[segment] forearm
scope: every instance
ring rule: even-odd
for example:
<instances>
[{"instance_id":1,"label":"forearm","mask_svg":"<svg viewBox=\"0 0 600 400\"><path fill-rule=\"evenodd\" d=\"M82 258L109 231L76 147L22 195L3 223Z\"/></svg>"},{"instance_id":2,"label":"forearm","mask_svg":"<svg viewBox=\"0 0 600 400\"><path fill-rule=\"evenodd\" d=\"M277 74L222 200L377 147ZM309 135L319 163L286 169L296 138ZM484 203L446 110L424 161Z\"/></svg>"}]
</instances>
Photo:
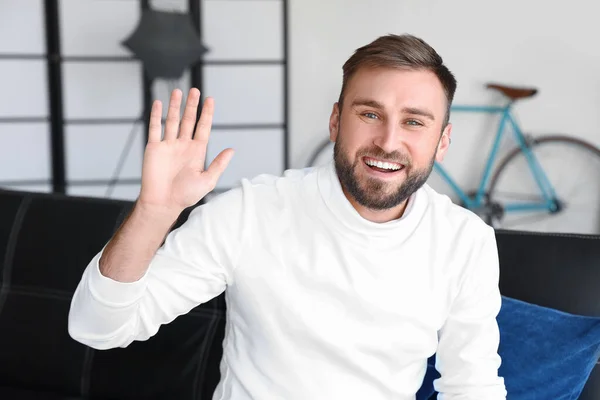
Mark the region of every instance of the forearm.
<instances>
[{"instance_id":1,"label":"forearm","mask_svg":"<svg viewBox=\"0 0 600 400\"><path fill-rule=\"evenodd\" d=\"M140 330L139 318L144 318L142 302L148 288L149 282L145 276L154 257L178 214L147 208L137 204L101 253L97 254L88 266L73 298L69 318L69 332L73 338L93 348L104 349L128 345L133 339L144 340L155 332Z\"/></svg>"},{"instance_id":2,"label":"forearm","mask_svg":"<svg viewBox=\"0 0 600 400\"><path fill-rule=\"evenodd\" d=\"M503 377L498 375L501 360L497 352L499 337L498 329L492 318L488 323L473 323L465 321L455 320L447 323L441 334L447 338L442 339L437 352L437 366L442 376L435 384L439 400L506 400L506 390Z\"/></svg>"},{"instance_id":3,"label":"forearm","mask_svg":"<svg viewBox=\"0 0 600 400\"><path fill-rule=\"evenodd\" d=\"M446 321L439 333L439 340L436 365L442 377L436 383L439 400L469 400L473 399L506 400L506 390L503 378L498 375L501 359L498 353L500 334L496 318L501 308L501 295L499 289L499 262L494 231L486 226L486 231L474 236L480 239L474 242L472 256L463 280Z\"/></svg>"},{"instance_id":4,"label":"forearm","mask_svg":"<svg viewBox=\"0 0 600 400\"><path fill-rule=\"evenodd\" d=\"M69 317L69 333L75 340L97 349L104 349L128 346L133 340L144 340L154 335L161 325L222 293L231 277L233 267L237 262L240 243L236 235L244 230L237 224L241 219L241 208L238 203L242 194L233 192L217 201L198 207L192 211L184 224L166 235L175 220L173 216L158 220L156 212L148 214L139 208L133 211L107 246L93 258L86 268L72 299Z\"/></svg>"},{"instance_id":5,"label":"forearm","mask_svg":"<svg viewBox=\"0 0 600 400\"><path fill-rule=\"evenodd\" d=\"M69 333L77 340L96 348L109 348L128 345L134 340L144 340L155 334L160 326L221 293L225 288L234 263L231 256L239 246L228 244L232 235L228 232L238 232L237 221L231 219L235 214L227 205L214 215L220 220L205 224L206 216L202 215L202 207L198 207L185 224L174 232L168 233L183 209L194 205L213 189L233 154L231 148L222 152L204 169L206 152L213 112L212 98L206 100L200 120L195 130L200 94L194 87L189 94L183 118L180 118L181 90L172 91L164 132L162 128L162 102L154 101L150 116L148 136L142 169L142 187L135 207L113 237L88 265L72 299L69 317ZM229 224L222 220L229 220L231 225L227 234L222 230Z\"/></svg>"},{"instance_id":6,"label":"forearm","mask_svg":"<svg viewBox=\"0 0 600 400\"><path fill-rule=\"evenodd\" d=\"M146 272L151 261L179 214L175 211L164 209L151 208L138 203L105 248L99 261L99 270L102 275L113 280L126 283L138 281Z\"/></svg>"}]
</instances>

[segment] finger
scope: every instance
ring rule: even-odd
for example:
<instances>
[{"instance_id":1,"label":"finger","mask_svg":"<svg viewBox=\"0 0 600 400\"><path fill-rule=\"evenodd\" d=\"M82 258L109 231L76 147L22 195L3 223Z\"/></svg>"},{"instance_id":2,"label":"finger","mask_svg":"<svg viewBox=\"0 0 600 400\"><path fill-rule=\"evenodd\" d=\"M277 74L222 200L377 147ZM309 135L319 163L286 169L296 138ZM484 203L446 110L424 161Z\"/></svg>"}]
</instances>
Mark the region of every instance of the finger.
<instances>
[{"instance_id":1,"label":"finger","mask_svg":"<svg viewBox=\"0 0 600 400\"><path fill-rule=\"evenodd\" d=\"M187 100L186 105L182 119L179 134L179 138L192 138L193 133L196 122L197 111L199 103L200 95L199 90L195 88L191 88L189 92Z\"/></svg>"},{"instance_id":2,"label":"finger","mask_svg":"<svg viewBox=\"0 0 600 400\"><path fill-rule=\"evenodd\" d=\"M207 97L204 103L199 121L195 132L194 139L202 142L207 143L209 138L211 129L214 110L214 99L211 97Z\"/></svg>"},{"instance_id":3,"label":"finger","mask_svg":"<svg viewBox=\"0 0 600 400\"><path fill-rule=\"evenodd\" d=\"M227 167L234 154L234 149L228 148L219 153L211 163L205 172L207 173L210 179L214 187L218 180L223 173Z\"/></svg>"},{"instance_id":4,"label":"finger","mask_svg":"<svg viewBox=\"0 0 600 400\"><path fill-rule=\"evenodd\" d=\"M165 124L165 132L164 136L165 140L172 140L177 138L177 134L179 129L180 111L181 102L182 98L182 93L180 89L176 89L172 92L171 96Z\"/></svg>"},{"instance_id":5,"label":"finger","mask_svg":"<svg viewBox=\"0 0 600 400\"><path fill-rule=\"evenodd\" d=\"M155 100L152 105L149 122L148 142L160 142L162 133L162 102L159 100Z\"/></svg>"}]
</instances>

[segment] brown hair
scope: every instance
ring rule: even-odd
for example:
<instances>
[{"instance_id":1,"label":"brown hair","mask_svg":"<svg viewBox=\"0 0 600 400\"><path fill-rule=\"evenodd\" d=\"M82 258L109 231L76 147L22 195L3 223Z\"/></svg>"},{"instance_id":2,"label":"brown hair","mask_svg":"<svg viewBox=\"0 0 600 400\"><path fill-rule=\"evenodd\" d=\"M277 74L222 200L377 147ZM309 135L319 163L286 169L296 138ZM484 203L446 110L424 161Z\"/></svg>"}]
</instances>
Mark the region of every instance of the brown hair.
<instances>
[{"instance_id":1,"label":"brown hair","mask_svg":"<svg viewBox=\"0 0 600 400\"><path fill-rule=\"evenodd\" d=\"M378 38L372 42L356 50L343 66L343 82L338 102L341 110L345 91L352 76L362 67L384 67L402 69L423 69L431 71L437 76L441 83L445 93L448 105L444 126L449 122L450 110L457 84L455 77L443 63L441 56L429 45L421 39L408 34L400 35L389 34Z\"/></svg>"}]
</instances>

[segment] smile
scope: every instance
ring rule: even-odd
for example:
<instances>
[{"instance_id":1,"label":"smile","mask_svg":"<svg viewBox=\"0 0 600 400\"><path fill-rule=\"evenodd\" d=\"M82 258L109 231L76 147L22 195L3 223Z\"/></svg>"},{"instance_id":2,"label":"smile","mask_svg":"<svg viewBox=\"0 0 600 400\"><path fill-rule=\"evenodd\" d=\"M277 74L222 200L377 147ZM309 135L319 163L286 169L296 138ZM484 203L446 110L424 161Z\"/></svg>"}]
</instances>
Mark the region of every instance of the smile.
<instances>
[{"instance_id":1,"label":"smile","mask_svg":"<svg viewBox=\"0 0 600 400\"><path fill-rule=\"evenodd\" d=\"M388 174L392 174L392 173L401 171L404 167L404 165L399 163L376 159L368 157L363 158L365 164L372 170L378 172Z\"/></svg>"}]
</instances>

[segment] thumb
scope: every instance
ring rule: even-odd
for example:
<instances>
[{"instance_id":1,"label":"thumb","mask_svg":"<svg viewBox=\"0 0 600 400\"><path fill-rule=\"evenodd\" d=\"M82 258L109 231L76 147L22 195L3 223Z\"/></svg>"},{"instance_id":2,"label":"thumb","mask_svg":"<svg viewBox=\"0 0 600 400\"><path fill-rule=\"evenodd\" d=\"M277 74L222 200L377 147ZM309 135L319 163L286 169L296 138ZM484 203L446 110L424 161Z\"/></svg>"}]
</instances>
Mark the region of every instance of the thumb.
<instances>
[{"instance_id":1,"label":"thumb","mask_svg":"<svg viewBox=\"0 0 600 400\"><path fill-rule=\"evenodd\" d=\"M216 184L218 180L223 173L227 167L234 154L234 150L230 148L224 150L216 156L209 166L206 170L206 173L213 184Z\"/></svg>"}]
</instances>

